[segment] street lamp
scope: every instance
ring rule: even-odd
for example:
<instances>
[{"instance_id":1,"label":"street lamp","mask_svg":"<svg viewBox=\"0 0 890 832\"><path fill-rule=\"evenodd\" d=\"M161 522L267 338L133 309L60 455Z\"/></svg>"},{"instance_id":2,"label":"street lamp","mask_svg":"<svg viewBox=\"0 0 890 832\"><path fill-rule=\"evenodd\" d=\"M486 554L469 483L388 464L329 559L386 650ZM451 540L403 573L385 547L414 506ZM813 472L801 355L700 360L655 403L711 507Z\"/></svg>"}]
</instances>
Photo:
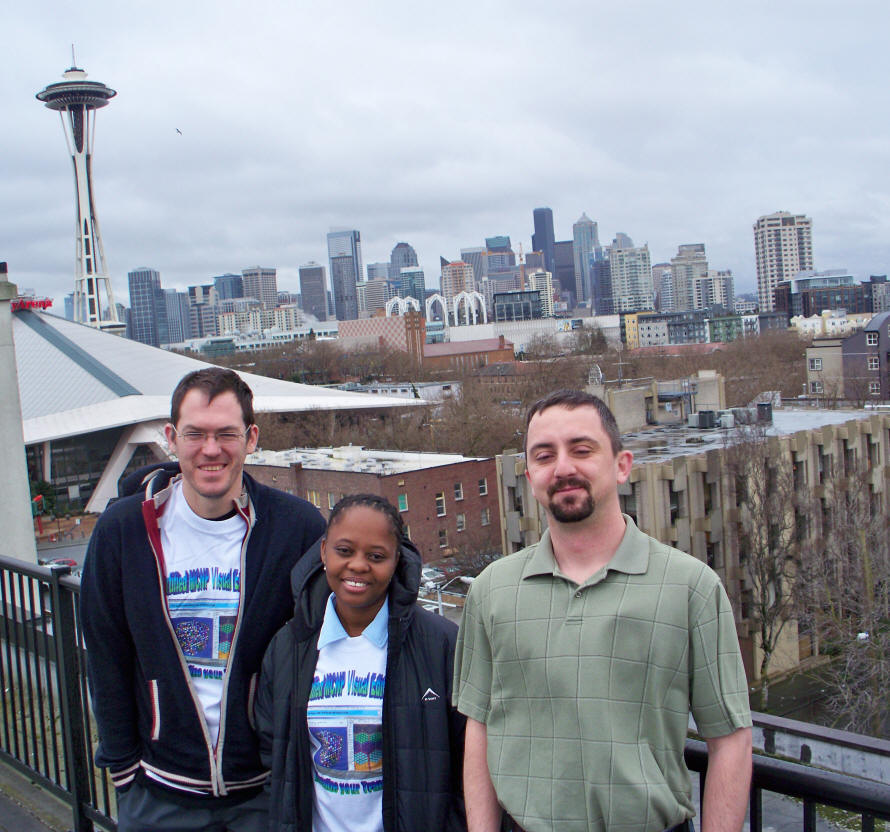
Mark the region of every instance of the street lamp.
<instances>
[{"instance_id":1,"label":"street lamp","mask_svg":"<svg viewBox=\"0 0 890 832\"><path fill-rule=\"evenodd\" d=\"M452 578L443 584L440 584L433 581L426 581L425 588L429 591L435 590L437 595L438 614L444 617L444 606L447 605L452 607L456 605L448 603L443 604L442 593L445 588L455 581L460 581L470 586L474 582L475 578L461 575Z\"/></svg>"}]
</instances>

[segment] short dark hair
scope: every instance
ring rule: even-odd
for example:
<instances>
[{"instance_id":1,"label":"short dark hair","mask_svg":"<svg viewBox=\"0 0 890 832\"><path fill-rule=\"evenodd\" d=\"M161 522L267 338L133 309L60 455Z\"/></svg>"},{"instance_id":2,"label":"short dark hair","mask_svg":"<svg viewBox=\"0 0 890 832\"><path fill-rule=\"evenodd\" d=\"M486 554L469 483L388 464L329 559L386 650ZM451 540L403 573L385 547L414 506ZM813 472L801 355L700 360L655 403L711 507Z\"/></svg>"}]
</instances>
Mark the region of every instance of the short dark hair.
<instances>
[{"instance_id":1,"label":"short dark hair","mask_svg":"<svg viewBox=\"0 0 890 832\"><path fill-rule=\"evenodd\" d=\"M194 389L200 390L206 394L209 402L224 392L233 392L241 408L244 423L248 427L254 424L253 394L250 388L237 373L229 369L218 367L210 367L190 372L180 380L173 393L171 403L171 422L175 427L178 423L182 402L188 392Z\"/></svg>"},{"instance_id":2,"label":"short dark hair","mask_svg":"<svg viewBox=\"0 0 890 832\"><path fill-rule=\"evenodd\" d=\"M614 416L612 412L603 400L596 396L579 390L567 389L562 389L553 392L533 404L528 411L526 421L526 438L525 443L527 447L528 427L533 416L549 408L559 406L572 410L581 407L593 407L600 417L603 427L609 438L613 453L617 455L623 448L620 431Z\"/></svg>"},{"instance_id":3,"label":"short dark hair","mask_svg":"<svg viewBox=\"0 0 890 832\"><path fill-rule=\"evenodd\" d=\"M326 536L339 517L339 516L349 509L356 506L366 507L378 511L386 517L390 525L397 544L396 554L398 555L401 545L406 539L404 523L398 510L386 499L377 495L366 493L359 493L344 497L335 504L329 516L325 533Z\"/></svg>"}]
</instances>

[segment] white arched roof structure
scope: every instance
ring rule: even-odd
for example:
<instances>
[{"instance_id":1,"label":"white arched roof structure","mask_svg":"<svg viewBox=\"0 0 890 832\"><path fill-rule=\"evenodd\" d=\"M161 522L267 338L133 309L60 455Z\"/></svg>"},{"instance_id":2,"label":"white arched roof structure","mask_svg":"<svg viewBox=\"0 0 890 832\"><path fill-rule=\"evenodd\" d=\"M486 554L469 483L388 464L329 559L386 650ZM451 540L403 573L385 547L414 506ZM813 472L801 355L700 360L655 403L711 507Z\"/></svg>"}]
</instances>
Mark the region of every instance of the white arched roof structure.
<instances>
[{"instance_id":1,"label":"white arched roof structure","mask_svg":"<svg viewBox=\"0 0 890 832\"><path fill-rule=\"evenodd\" d=\"M478 323L478 317L477 308L482 311L482 323L487 323L487 312L485 306L484 298L481 293L475 291L471 292L464 291L455 296L453 300L453 317L455 325L459 325L460 317L459 313L462 306L465 308L466 320L467 324L471 323L474 325Z\"/></svg>"},{"instance_id":2,"label":"white arched roof structure","mask_svg":"<svg viewBox=\"0 0 890 832\"><path fill-rule=\"evenodd\" d=\"M403 298L396 296L387 301L385 308L385 315L390 318L393 314L393 310L397 309L400 316L405 314L408 308L412 308L419 312L420 308L419 301L415 298L410 296Z\"/></svg>"},{"instance_id":3,"label":"white arched roof structure","mask_svg":"<svg viewBox=\"0 0 890 832\"><path fill-rule=\"evenodd\" d=\"M436 303L438 303L442 313L442 317L446 327L447 327L449 322L448 317L448 310L445 298L440 294L436 293L427 298L425 303L426 319L429 321L433 320L432 310Z\"/></svg>"}]
</instances>

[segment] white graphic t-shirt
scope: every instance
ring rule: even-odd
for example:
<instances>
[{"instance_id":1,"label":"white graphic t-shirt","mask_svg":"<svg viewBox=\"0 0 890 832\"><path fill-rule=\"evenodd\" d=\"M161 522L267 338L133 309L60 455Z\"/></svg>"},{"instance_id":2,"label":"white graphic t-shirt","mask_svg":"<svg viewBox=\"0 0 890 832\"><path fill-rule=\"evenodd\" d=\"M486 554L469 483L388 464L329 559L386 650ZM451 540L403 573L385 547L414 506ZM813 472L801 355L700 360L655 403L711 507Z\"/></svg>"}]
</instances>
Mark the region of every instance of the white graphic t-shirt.
<instances>
[{"instance_id":1,"label":"white graphic t-shirt","mask_svg":"<svg viewBox=\"0 0 890 832\"><path fill-rule=\"evenodd\" d=\"M332 595L329 600L324 623L319 638L319 655L308 704L307 722L311 748L314 784L313 832L382 832L383 737L382 726L383 695L385 682L388 608L386 603L361 637L348 637L336 614Z\"/></svg>"},{"instance_id":2,"label":"white graphic t-shirt","mask_svg":"<svg viewBox=\"0 0 890 832\"><path fill-rule=\"evenodd\" d=\"M237 618L241 587L240 562L241 548L248 526L240 514L224 520L206 520L192 511L182 493L181 483L177 483L160 520L161 542L165 560L167 602L174 630L187 663L193 687L202 705L211 739L215 744L218 738L223 681Z\"/></svg>"}]
</instances>

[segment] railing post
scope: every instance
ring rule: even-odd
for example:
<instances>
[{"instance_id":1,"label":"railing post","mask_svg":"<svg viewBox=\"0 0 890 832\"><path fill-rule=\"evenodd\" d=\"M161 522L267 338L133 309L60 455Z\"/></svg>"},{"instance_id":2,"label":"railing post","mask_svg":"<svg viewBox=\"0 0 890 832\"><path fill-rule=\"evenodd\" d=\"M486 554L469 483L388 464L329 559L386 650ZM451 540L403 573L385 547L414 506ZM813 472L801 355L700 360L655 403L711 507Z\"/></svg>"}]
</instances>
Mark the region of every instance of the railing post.
<instances>
[{"instance_id":1,"label":"railing post","mask_svg":"<svg viewBox=\"0 0 890 832\"><path fill-rule=\"evenodd\" d=\"M73 798L73 832L94 832L93 824L83 809L90 803L90 771L85 730L85 704L81 695L80 647L77 641L75 619L75 593L61 589L60 578L70 572L70 567L53 565L50 584L53 615L53 633L55 645L64 748L69 790Z\"/></svg>"},{"instance_id":2,"label":"railing post","mask_svg":"<svg viewBox=\"0 0 890 832\"><path fill-rule=\"evenodd\" d=\"M863 814L862 817L861 828L862 832L874 832L875 826L875 816L868 814Z\"/></svg>"},{"instance_id":3,"label":"railing post","mask_svg":"<svg viewBox=\"0 0 890 832\"><path fill-rule=\"evenodd\" d=\"M817 817L816 808L816 803L812 800L805 797L803 805L803 821L804 819L803 828L804 832L816 832Z\"/></svg>"},{"instance_id":4,"label":"railing post","mask_svg":"<svg viewBox=\"0 0 890 832\"><path fill-rule=\"evenodd\" d=\"M761 832L762 828L762 792L760 788L756 787L752 785L750 790L749 809L749 826L750 832Z\"/></svg>"}]
</instances>

